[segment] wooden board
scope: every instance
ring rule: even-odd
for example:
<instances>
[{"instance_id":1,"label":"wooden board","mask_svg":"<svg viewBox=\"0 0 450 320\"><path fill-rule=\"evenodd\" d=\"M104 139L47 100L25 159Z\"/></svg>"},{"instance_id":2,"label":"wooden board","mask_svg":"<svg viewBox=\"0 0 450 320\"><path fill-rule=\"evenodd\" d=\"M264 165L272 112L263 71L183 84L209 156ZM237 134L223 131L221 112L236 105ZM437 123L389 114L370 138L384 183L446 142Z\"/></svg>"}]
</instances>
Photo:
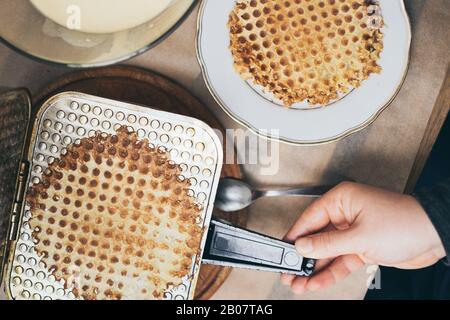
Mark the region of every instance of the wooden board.
<instances>
[{"instance_id":1,"label":"wooden board","mask_svg":"<svg viewBox=\"0 0 450 320\"><path fill-rule=\"evenodd\" d=\"M85 70L71 73L48 85L33 97L34 111L48 98L60 92L67 91L76 91L125 102L143 105L162 110L197 118L205 122L214 128L219 129L225 133L224 129L211 112L186 90L179 85L159 75L147 70L123 66L115 66L104 68ZM202 265L194 299L209 299L227 278L231 270L223 267ZM225 219L239 226L245 226L248 210L232 214L226 214L215 210L213 214L218 217ZM222 176L241 178L242 174L238 164L225 164L222 171Z\"/></svg>"},{"instance_id":2,"label":"wooden board","mask_svg":"<svg viewBox=\"0 0 450 320\"><path fill-rule=\"evenodd\" d=\"M450 63L447 67L445 79L435 104L422 140L410 175L407 184L405 191L407 193L413 192L415 187L426 164L431 152L448 115L450 108Z\"/></svg>"}]
</instances>

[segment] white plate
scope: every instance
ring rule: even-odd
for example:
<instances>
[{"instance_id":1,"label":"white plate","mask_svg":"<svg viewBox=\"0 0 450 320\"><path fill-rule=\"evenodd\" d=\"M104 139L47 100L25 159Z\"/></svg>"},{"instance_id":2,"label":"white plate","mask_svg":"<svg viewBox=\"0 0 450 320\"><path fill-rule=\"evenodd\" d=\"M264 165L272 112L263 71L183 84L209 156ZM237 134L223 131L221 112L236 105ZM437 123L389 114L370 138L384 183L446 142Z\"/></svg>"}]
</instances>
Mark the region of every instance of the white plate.
<instances>
[{"instance_id":1,"label":"white plate","mask_svg":"<svg viewBox=\"0 0 450 320\"><path fill-rule=\"evenodd\" d=\"M380 74L374 74L359 87L340 100L324 108L298 109L284 108L264 98L239 76L233 67L233 60L229 47L230 39L227 25L229 14L235 5L236 0L203 0L199 13L197 43L197 54L207 86L219 104L235 120L261 136L293 144L316 144L330 142L343 138L370 125L392 101L400 89L407 73L411 40L411 30L409 20L402 0L379 0L385 24L382 30L384 37L384 46L379 63L383 69ZM270 134L271 130L279 130L279 135Z\"/></svg>"}]
</instances>

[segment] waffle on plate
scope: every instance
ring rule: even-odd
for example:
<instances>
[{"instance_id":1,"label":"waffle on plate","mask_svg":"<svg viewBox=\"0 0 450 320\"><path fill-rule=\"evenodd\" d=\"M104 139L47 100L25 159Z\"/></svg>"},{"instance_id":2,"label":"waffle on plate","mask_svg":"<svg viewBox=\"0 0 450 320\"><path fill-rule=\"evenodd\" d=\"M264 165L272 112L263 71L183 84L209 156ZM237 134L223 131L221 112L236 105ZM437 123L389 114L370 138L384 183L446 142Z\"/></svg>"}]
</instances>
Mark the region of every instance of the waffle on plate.
<instances>
[{"instance_id":1,"label":"waffle on plate","mask_svg":"<svg viewBox=\"0 0 450 320\"><path fill-rule=\"evenodd\" d=\"M138 140L138 136L122 126L115 135L100 133L93 137L82 139L81 143L70 145L67 153L50 165L41 182L32 186L27 197L32 213L31 225L36 243L36 250L48 268L57 279L62 279L78 298L89 299L138 299L161 298L168 286L182 284L182 278L190 273L194 256L198 253L203 229L199 226L201 210L187 193L190 186L188 182L180 179L181 168L169 159L167 152L150 147L147 140Z\"/></svg>"},{"instance_id":2,"label":"waffle on plate","mask_svg":"<svg viewBox=\"0 0 450 320\"><path fill-rule=\"evenodd\" d=\"M306 100L310 105L327 105L352 89L357 87L373 73L379 73L381 69L377 62L383 49L383 35L380 30L383 23L379 9L372 1L362 0L239 0L229 16L231 47L235 68L245 80L249 80L271 93L287 107Z\"/></svg>"}]
</instances>

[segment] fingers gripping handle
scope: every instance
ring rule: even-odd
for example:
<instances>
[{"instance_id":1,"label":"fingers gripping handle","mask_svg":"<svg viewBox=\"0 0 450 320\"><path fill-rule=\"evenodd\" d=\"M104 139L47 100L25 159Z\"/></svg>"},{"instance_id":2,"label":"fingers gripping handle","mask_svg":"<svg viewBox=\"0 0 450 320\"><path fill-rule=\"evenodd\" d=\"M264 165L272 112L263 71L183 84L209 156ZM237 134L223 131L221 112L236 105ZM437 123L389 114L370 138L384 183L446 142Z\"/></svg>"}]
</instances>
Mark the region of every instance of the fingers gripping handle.
<instances>
[{"instance_id":1,"label":"fingers gripping handle","mask_svg":"<svg viewBox=\"0 0 450 320\"><path fill-rule=\"evenodd\" d=\"M293 245L276 239L235 227L223 222L216 220L212 220L209 229L207 242L203 258L203 263L243 268L291 274L302 276L308 276L312 274L316 262L312 259L305 258L299 255Z\"/></svg>"}]
</instances>

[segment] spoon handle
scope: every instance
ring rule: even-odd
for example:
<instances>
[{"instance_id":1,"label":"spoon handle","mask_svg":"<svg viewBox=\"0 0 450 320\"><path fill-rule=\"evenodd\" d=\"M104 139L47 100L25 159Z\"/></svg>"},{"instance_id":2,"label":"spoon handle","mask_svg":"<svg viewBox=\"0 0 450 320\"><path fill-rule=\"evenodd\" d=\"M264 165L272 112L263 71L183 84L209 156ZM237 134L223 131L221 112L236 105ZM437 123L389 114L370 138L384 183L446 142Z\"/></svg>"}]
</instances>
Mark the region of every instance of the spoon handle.
<instances>
[{"instance_id":1,"label":"spoon handle","mask_svg":"<svg viewBox=\"0 0 450 320\"><path fill-rule=\"evenodd\" d=\"M255 192L255 198L266 197L292 196L315 197L320 197L330 190L336 186L334 185L325 185L323 186L318 186L298 188L287 189L269 190L259 190Z\"/></svg>"}]
</instances>

